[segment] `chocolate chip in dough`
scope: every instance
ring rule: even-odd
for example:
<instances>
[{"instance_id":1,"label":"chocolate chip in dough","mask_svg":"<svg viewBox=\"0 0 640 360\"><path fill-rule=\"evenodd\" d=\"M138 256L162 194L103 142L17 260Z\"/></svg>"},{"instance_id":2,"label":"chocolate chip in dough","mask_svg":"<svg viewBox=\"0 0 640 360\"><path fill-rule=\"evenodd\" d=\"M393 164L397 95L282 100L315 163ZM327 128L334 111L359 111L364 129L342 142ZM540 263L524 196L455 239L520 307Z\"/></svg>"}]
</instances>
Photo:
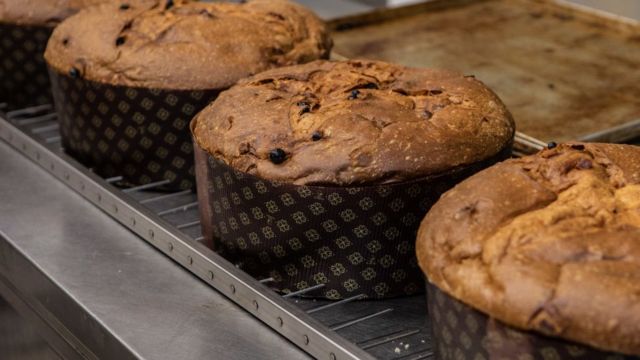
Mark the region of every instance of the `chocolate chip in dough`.
<instances>
[{"instance_id":1,"label":"chocolate chip in dough","mask_svg":"<svg viewBox=\"0 0 640 360\"><path fill-rule=\"evenodd\" d=\"M302 101L297 103L297 107L298 105L301 109L300 115L307 113L311 111L311 107L309 103L304 101Z\"/></svg>"},{"instance_id":2,"label":"chocolate chip in dough","mask_svg":"<svg viewBox=\"0 0 640 360\"><path fill-rule=\"evenodd\" d=\"M126 38L125 36L121 36L117 38L115 44L117 45L115 46L120 46L124 44L126 42Z\"/></svg>"},{"instance_id":3,"label":"chocolate chip in dough","mask_svg":"<svg viewBox=\"0 0 640 360\"><path fill-rule=\"evenodd\" d=\"M286 159L287 155L285 151L281 148L277 148L270 151L269 156L271 162L277 165L283 163Z\"/></svg>"},{"instance_id":4,"label":"chocolate chip in dough","mask_svg":"<svg viewBox=\"0 0 640 360\"><path fill-rule=\"evenodd\" d=\"M69 76L73 78L79 78L81 75L79 68L73 67L69 70Z\"/></svg>"}]
</instances>

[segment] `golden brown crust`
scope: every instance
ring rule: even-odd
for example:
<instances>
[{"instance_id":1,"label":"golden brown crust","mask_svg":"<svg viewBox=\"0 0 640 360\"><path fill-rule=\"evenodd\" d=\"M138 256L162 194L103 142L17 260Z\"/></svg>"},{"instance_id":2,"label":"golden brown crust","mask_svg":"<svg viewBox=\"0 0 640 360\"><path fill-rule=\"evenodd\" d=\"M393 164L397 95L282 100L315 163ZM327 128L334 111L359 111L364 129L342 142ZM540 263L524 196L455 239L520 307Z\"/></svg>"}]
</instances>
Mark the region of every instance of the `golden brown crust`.
<instances>
[{"instance_id":1,"label":"golden brown crust","mask_svg":"<svg viewBox=\"0 0 640 360\"><path fill-rule=\"evenodd\" d=\"M505 161L467 179L445 194L433 207L421 224L416 245L420 265L430 281L449 294L508 324L588 344L601 349L640 355L640 146L577 143L562 145L525 158Z\"/></svg>"},{"instance_id":2,"label":"golden brown crust","mask_svg":"<svg viewBox=\"0 0 640 360\"><path fill-rule=\"evenodd\" d=\"M237 169L266 178L298 184L326 184L337 185L394 182L435 174L490 158L510 145L514 134L514 125L511 116L497 96L476 79L448 71L410 68L381 62L354 60L343 62L317 61L309 64L272 70L242 81L231 89L222 93L215 102L197 115L192 126L196 140L200 146ZM275 165L270 159L270 151L280 148L286 153L286 161Z\"/></svg>"},{"instance_id":3,"label":"golden brown crust","mask_svg":"<svg viewBox=\"0 0 640 360\"><path fill-rule=\"evenodd\" d=\"M21 25L54 26L68 17L85 7L113 0L0 0L0 22L5 23Z\"/></svg>"},{"instance_id":4,"label":"golden brown crust","mask_svg":"<svg viewBox=\"0 0 640 360\"><path fill-rule=\"evenodd\" d=\"M66 20L56 28L49 42L45 55L48 64L61 73L67 73L75 67L84 79L118 85L167 89L225 89L240 79L273 67L290 65L328 57L331 41L324 25L312 12L301 6L285 0L254 0L243 4L172 1L169 7L166 0L132 0L124 10L118 2L89 8Z\"/></svg>"}]
</instances>

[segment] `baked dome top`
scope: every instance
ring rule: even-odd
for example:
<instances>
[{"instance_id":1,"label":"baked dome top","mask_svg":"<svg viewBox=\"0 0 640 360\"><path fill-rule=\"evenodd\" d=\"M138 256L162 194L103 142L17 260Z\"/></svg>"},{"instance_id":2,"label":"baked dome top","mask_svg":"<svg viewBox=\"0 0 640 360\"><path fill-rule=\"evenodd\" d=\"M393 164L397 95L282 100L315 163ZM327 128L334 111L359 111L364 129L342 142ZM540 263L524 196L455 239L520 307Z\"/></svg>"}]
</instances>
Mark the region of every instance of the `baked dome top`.
<instances>
[{"instance_id":1,"label":"baked dome top","mask_svg":"<svg viewBox=\"0 0 640 360\"><path fill-rule=\"evenodd\" d=\"M490 158L510 146L514 135L514 124L510 114L495 94L478 80L451 71L412 68L375 61L353 60L343 62L321 61L267 71L245 80L223 93L194 119L192 127L197 143L211 154L238 170L265 178L298 184L339 185L396 182L440 173Z\"/></svg>"},{"instance_id":2,"label":"baked dome top","mask_svg":"<svg viewBox=\"0 0 640 360\"><path fill-rule=\"evenodd\" d=\"M448 192L434 205L421 224L416 245L419 263L430 281L452 296L504 322L517 327L588 344L601 349L639 355L640 349L640 147L625 145L573 143L561 145L524 158L505 161L468 178Z\"/></svg>"},{"instance_id":3,"label":"baked dome top","mask_svg":"<svg viewBox=\"0 0 640 360\"><path fill-rule=\"evenodd\" d=\"M0 0L0 23L4 23L24 25L54 26L81 9L88 6L94 5L113 0Z\"/></svg>"},{"instance_id":4,"label":"baked dome top","mask_svg":"<svg viewBox=\"0 0 640 360\"><path fill-rule=\"evenodd\" d=\"M328 57L332 43L324 25L309 9L285 0L253 0L242 4L232 3L212 3L165 0L134 0L113 2L86 9L67 19L56 28L48 44L45 57L49 65L59 72L67 74L71 69L85 79L116 85L168 89L225 89L240 79L270 68L295 64Z\"/></svg>"}]
</instances>

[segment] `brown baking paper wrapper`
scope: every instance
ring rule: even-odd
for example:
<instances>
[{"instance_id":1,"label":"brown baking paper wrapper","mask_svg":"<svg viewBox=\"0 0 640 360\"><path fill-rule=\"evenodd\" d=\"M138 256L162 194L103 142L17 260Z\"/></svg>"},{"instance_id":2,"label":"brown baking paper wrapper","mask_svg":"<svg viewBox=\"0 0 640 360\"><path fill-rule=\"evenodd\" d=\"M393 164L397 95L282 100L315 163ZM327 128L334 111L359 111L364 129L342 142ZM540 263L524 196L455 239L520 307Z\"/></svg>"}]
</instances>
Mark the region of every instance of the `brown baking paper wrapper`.
<instances>
[{"instance_id":1,"label":"brown baking paper wrapper","mask_svg":"<svg viewBox=\"0 0 640 360\"><path fill-rule=\"evenodd\" d=\"M301 186L271 181L237 171L213 157L196 144L195 149L197 184L203 234L209 246L253 276L259 278L274 278L266 284L278 291L288 293L325 283L323 288L306 293L305 296L338 299L363 294L370 298L385 298L409 295L423 291L424 282L415 257L414 242L419 224L429 208L444 192L461 180L505 157L508 152L479 164L438 176L388 185L340 187Z\"/></svg>"},{"instance_id":2,"label":"brown baking paper wrapper","mask_svg":"<svg viewBox=\"0 0 640 360\"><path fill-rule=\"evenodd\" d=\"M0 102L8 103L6 110L13 110L32 106L52 103L51 89L46 65L43 56L49 38L53 29L49 27L39 26L24 26L9 24L0 24Z\"/></svg>"},{"instance_id":3,"label":"brown baking paper wrapper","mask_svg":"<svg viewBox=\"0 0 640 360\"><path fill-rule=\"evenodd\" d=\"M90 81L81 78L75 79L50 70L56 110L58 114L63 147L68 153L103 177L124 176L124 185L135 186L169 179L170 183L160 189L171 191L195 188L193 149L189 124L192 117L217 97L220 90L191 91L148 89L118 86Z\"/></svg>"},{"instance_id":4,"label":"brown baking paper wrapper","mask_svg":"<svg viewBox=\"0 0 640 360\"><path fill-rule=\"evenodd\" d=\"M640 357L600 351L585 345L559 339L544 336L536 333L519 330L504 324L484 314L448 295L432 284L427 283L427 294L428 312L430 320L435 359L442 360L476 359L507 360L556 360L569 359L592 360L638 360Z\"/></svg>"}]
</instances>

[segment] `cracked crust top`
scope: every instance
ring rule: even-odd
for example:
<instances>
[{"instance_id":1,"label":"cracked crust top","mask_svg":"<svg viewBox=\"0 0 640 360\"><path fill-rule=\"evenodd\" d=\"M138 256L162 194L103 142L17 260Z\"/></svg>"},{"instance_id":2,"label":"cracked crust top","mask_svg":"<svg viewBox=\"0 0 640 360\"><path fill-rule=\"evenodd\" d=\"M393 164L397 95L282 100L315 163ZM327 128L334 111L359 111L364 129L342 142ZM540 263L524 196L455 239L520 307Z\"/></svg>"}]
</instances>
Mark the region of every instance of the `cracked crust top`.
<instances>
[{"instance_id":1,"label":"cracked crust top","mask_svg":"<svg viewBox=\"0 0 640 360\"><path fill-rule=\"evenodd\" d=\"M307 64L268 71L243 81L223 93L194 119L192 126L197 143L210 153L239 170L263 177L302 185L339 185L396 182L441 173L456 167L472 164L494 156L511 144L514 134L514 123L507 109L493 92L476 79L449 71L411 68L375 61L354 60L342 62L318 61Z\"/></svg>"},{"instance_id":2,"label":"cracked crust top","mask_svg":"<svg viewBox=\"0 0 640 360\"><path fill-rule=\"evenodd\" d=\"M502 321L517 327L588 344L597 348L640 356L640 146L574 143L561 145L532 156L506 161L483 171L464 181L448 192L436 203L421 224L417 241L417 254L420 265L430 281L452 296Z\"/></svg>"},{"instance_id":3,"label":"cracked crust top","mask_svg":"<svg viewBox=\"0 0 640 360\"><path fill-rule=\"evenodd\" d=\"M0 23L4 23L22 25L31 25L52 27L83 8L89 6L114 0L0 0Z\"/></svg>"},{"instance_id":4,"label":"cracked crust top","mask_svg":"<svg viewBox=\"0 0 640 360\"><path fill-rule=\"evenodd\" d=\"M45 57L49 65L57 71L65 74L71 71L89 80L117 85L165 89L225 89L240 79L273 67L291 65L327 57L332 44L324 25L309 9L285 0L253 0L243 4L231 3L210 3L158 0L136 0L132 1L116 1L87 9L61 23L55 30L48 44Z\"/></svg>"}]
</instances>

